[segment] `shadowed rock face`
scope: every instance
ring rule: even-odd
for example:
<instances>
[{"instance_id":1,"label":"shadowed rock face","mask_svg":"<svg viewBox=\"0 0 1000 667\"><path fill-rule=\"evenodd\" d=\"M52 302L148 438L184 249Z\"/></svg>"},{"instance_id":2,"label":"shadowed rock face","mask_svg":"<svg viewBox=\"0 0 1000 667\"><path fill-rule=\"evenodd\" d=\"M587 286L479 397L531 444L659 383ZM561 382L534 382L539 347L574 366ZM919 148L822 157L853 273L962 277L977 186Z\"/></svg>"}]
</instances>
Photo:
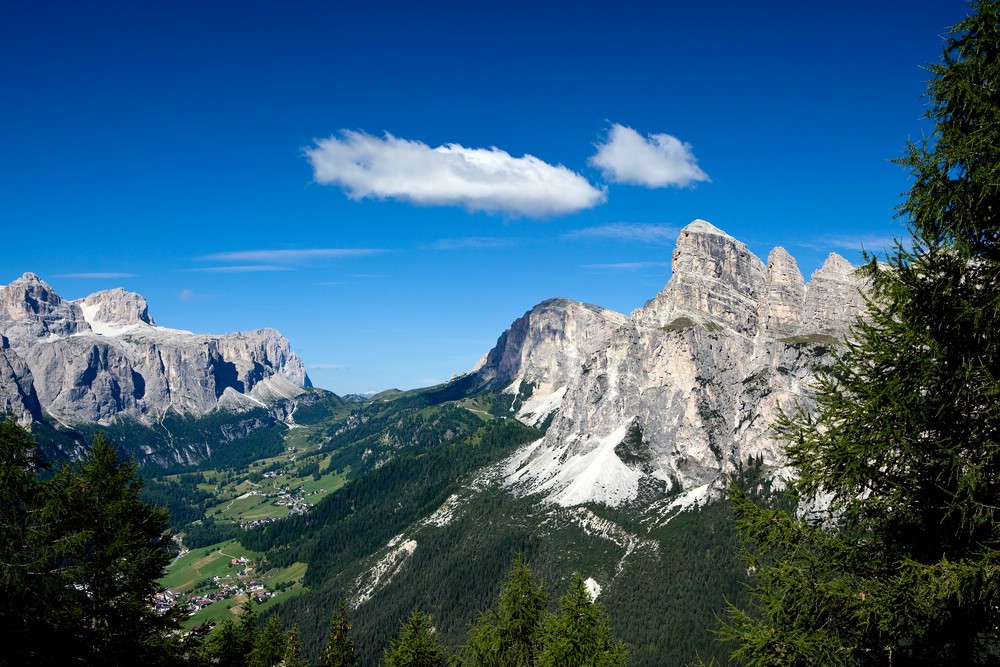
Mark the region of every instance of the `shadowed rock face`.
<instances>
[{"instance_id":1,"label":"shadowed rock face","mask_svg":"<svg viewBox=\"0 0 1000 667\"><path fill-rule=\"evenodd\" d=\"M788 409L797 403L810 406L810 380L817 365L830 363L832 350L844 338L864 307L852 265L833 254L807 284L792 257L780 247L771 252L766 265L740 242L700 219L681 230L673 255L673 275L663 290L624 322L605 314L601 321L616 322L615 327L599 328L588 349L569 349L575 337L551 337L552 345L533 344L520 319L504 336L530 340L521 344L520 370L512 375L511 392L525 381L539 385L537 369L551 367L553 355L568 361L540 395L538 389L521 411L536 410L530 417L540 422L539 408L557 412L544 438L518 454L510 463L509 482L516 487L547 493L550 500L566 505L595 501L616 505L636 499L641 490L688 488L708 484L753 456L775 469L784 465L783 453L769 430L780 408ZM499 345L486 360L505 356ZM559 315L549 313L549 321L559 322Z\"/></svg>"},{"instance_id":2,"label":"shadowed rock face","mask_svg":"<svg viewBox=\"0 0 1000 667\"><path fill-rule=\"evenodd\" d=\"M272 328L222 335L202 335L155 326L143 296L120 289L99 292L75 301L66 301L35 274L26 274L0 290L0 330L6 343L0 351L0 406L17 415L23 423L40 418L43 412L66 424L105 423L120 415L151 422L170 410L183 414L203 415L224 403L228 408L263 404L297 395L309 382L301 360L291 351L287 340ZM245 401L227 397L241 395Z\"/></svg>"}]
</instances>

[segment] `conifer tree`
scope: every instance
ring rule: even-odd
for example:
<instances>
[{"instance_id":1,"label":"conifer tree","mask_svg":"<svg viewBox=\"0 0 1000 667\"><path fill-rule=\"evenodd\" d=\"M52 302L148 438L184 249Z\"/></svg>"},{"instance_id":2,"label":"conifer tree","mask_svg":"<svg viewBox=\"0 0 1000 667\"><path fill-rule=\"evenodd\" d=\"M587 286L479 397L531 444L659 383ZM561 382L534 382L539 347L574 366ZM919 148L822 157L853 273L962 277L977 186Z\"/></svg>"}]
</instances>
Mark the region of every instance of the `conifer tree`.
<instances>
[{"instance_id":1,"label":"conifer tree","mask_svg":"<svg viewBox=\"0 0 1000 667\"><path fill-rule=\"evenodd\" d=\"M307 663L301 655L301 643L297 626L293 625L286 638L284 643L285 647L284 652L283 667L307 667Z\"/></svg>"},{"instance_id":2,"label":"conifer tree","mask_svg":"<svg viewBox=\"0 0 1000 667\"><path fill-rule=\"evenodd\" d=\"M263 629L257 632L252 649L247 660L248 667L272 667L280 664L285 655L287 639L282 627L282 621L279 615L273 613L268 620Z\"/></svg>"},{"instance_id":3,"label":"conifer tree","mask_svg":"<svg viewBox=\"0 0 1000 667\"><path fill-rule=\"evenodd\" d=\"M168 631L176 626L176 616L157 614L152 607L152 596L161 588L157 582L170 559L167 510L147 505L140 496L143 484L135 462L122 460L113 446L98 434L88 455L78 464L64 466L42 489L44 501L39 513L42 531L65 594L60 606L65 613L55 612L63 633L58 647L77 659L93 664L156 663L166 658L166 650L179 648L168 639Z\"/></svg>"},{"instance_id":4,"label":"conifer tree","mask_svg":"<svg viewBox=\"0 0 1000 667\"><path fill-rule=\"evenodd\" d=\"M581 575L576 574L571 581L567 593L559 599L559 614L549 614L544 622L541 635L542 649L537 660L538 667L560 667L568 665L577 665L591 667L615 667L625 664L627 654L623 643L613 637L606 617L593 600Z\"/></svg>"},{"instance_id":5,"label":"conifer tree","mask_svg":"<svg viewBox=\"0 0 1000 667\"><path fill-rule=\"evenodd\" d=\"M1000 269L1000 0L977 0L972 13L948 34L942 63L930 67L929 112L935 131L926 141L910 144L900 163L910 170L914 182L901 209L913 237L908 247L900 243L882 263L870 258L864 270L868 311L834 368L819 377L815 415L800 411L778 421L797 478L790 487L800 502L798 513L762 508L736 492L736 510L755 584L749 609L734 609L724 632L739 643L734 656L749 665L886 665L997 664L1000 653Z\"/></svg>"},{"instance_id":6,"label":"conifer tree","mask_svg":"<svg viewBox=\"0 0 1000 667\"><path fill-rule=\"evenodd\" d=\"M539 632L548 597L543 584L536 584L533 573L519 554L514 561L503 584L495 608L481 614L477 623L470 629L468 639L462 650L464 664L479 667L530 667L534 665L539 649Z\"/></svg>"},{"instance_id":7,"label":"conifer tree","mask_svg":"<svg viewBox=\"0 0 1000 667\"><path fill-rule=\"evenodd\" d=\"M203 652L207 661L222 667L243 667L248 665L255 648L258 644L259 631L257 625L257 615L252 596L248 596L240 611L239 621L229 617L223 624L221 628L212 635L206 643Z\"/></svg>"},{"instance_id":8,"label":"conifer tree","mask_svg":"<svg viewBox=\"0 0 1000 667\"><path fill-rule=\"evenodd\" d=\"M321 664L325 667L356 667L358 663L355 644L349 634L352 628L346 617L346 608L344 600L340 598L336 610L332 613L329 627L324 647L319 657Z\"/></svg>"},{"instance_id":9,"label":"conifer tree","mask_svg":"<svg viewBox=\"0 0 1000 667\"><path fill-rule=\"evenodd\" d=\"M47 575L45 544L39 540L38 503L40 488L36 470L38 462L34 454L34 443L30 435L10 418L0 421L0 600L0 626L16 638L5 647L5 657L12 664L31 664L36 658L36 651L51 640L52 628L46 621L51 618L44 609L55 595L62 595L62 583L55 577Z\"/></svg>"},{"instance_id":10,"label":"conifer tree","mask_svg":"<svg viewBox=\"0 0 1000 667\"><path fill-rule=\"evenodd\" d=\"M435 636L430 616L415 609L402 625L399 636L391 641L383 656L384 667L444 667L447 663L447 653L439 639Z\"/></svg>"},{"instance_id":11,"label":"conifer tree","mask_svg":"<svg viewBox=\"0 0 1000 667\"><path fill-rule=\"evenodd\" d=\"M48 480L39 480L32 436L8 419L0 423L0 615L9 638L4 658L20 665L70 663L99 664L178 664L187 650L173 631L178 628L178 613L156 614L151 603L169 556L166 511L146 504L141 498L142 482L134 462L124 461L102 436L95 438L91 451L78 463L64 466Z\"/></svg>"}]
</instances>

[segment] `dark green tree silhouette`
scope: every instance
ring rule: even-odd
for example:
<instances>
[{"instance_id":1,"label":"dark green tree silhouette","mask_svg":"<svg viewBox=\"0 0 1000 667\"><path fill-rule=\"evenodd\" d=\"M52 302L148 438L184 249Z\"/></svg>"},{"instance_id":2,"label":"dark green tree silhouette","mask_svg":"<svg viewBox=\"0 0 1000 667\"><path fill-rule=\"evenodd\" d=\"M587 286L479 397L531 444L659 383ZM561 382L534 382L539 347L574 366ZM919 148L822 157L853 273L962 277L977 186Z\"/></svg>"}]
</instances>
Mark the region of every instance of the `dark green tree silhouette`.
<instances>
[{"instance_id":1,"label":"dark green tree silhouette","mask_svg":"<svg viewBox=\"0 0 1000 667\"><path fill-rule=\"evenodd\" d=\"M349 634L353 626L347 621L345 601L341 598L334 612L332 613L324 647L319 657L321 664L325 667L356 667L358 663L355 644Z\"/></svg>"},{"instance_id":2,"label":"dark green tree silhouette","mask_svg":"<svg viewBox=\"0 0 1000 667\"><path fill-rule=\"evenodd\" d=\"M301 643L297 626L293 625L288 634L285 640L285 646L283 660L283 667L307 667L308 663L301 655Z\"/></svg>"},{"instance_id":3,"label":"dark green tree silhouette","mask_svg":"<svg viewBox=\"0 0 1000 667\"><path fill-rule=\"evenodd\" d=\"M1000 255L1000 1L977 0L972 13L948 34L942 63L930 66L929 111L935 130L927 140L910 144L900 163L910 170L914 182L901 209L913 236L909 247L899 244L882 263L872 258L864 268L868 312L834 368L819 377L815 414L798 411L777 424L798 478L790 486L800 502L798 512L760 508L737 492L736 509L755 581L750 608L733 611L725 633L739 644L734 656L749 665L885 665L998 664L1000 617Z\"/></svg>"},{"instance_id":4,"label":"dark green tree silhouette","mask_svg":"<svg viewBox=\"0 0 1000 667\"><path fill-rule=\"evenodd\" d=\"M544 585L536 583L532 572L519 554L514 561L501 588L495 607L481 614L477 623L470 628L467 641L462 650L462 662L468 666L527 667L534 666L539 649L541 622L548 598Z\"/></svg>"},{"instance_id":5,"label":"dark green tree silhouette","mask_svg":"<svg viewBox=\"0 0 1000 667\"><path fill-rule=\"evenodd\" d=\"M402 625L399 636L391 641L383 656L384 667L443 667L447 664L448 654L439 639L435 636L430 616L415 609Z\"/></svg>"},{"instance_id":6,"label":"dark green tree silhouette","mask_svg":"<svg viewBox=\"0 0 1000 667\"><path fill-rule=\"evenodd\" d=\"M273 614L268 619L267 623L256 634L252 649L249 654L246 664L250 667L271 667L280 664L284 658L287 640L283 627L282 620L278 614Z\"/></svg>"},{"instance_id":7,"label":"dark green tree silhouette","mask_svg":"<svg viewBox=\"0 0 1000 667\"><path fill-rule=\"evenodd\" d=\"M188 651L177 634L179 613L157 614L151 602L169 559L166 510L148 505L140 497L142 482L134 462L122 460L103 436L96 437L91 450L79 463L62 467L49 480L40 481L32 437L10 420L0 422L0 589L0 616L12 637L4 657L16 664L49 664L79 662L87 664L179 664Z\"/></svg>"},{"instance_id":8,"label":"dark green tree silhouette","mask_svg":"<svg viewBox=\"0 0 1000 667\"><path fill-rule=\"evenodd\" d=\"M232 618L227 619L223 624L205 643L202 653L206 661L222 667L243 667L249 663L250 657L258 643L259 630L257 626L258 615L253 603L253 597L249 595L246 602L242 607L238 621Z\"/></svg>"},{"instance_id":9,"label":"dark green tree silhouette","mask_svg":"<svg viewBox=\"0 0 1000 667\"><path fill-rule=\"evenodd\" d=\"M626 664L627 654L624 644L613 637L606 617L591 597L582 575L576 574L570 582L567 593L559 599L559 614L549 614L543 624L541 635L542 649L537 660L538 667L560 667L568 665L595 667L612 667Z\"/></svg>"}]
</instances>

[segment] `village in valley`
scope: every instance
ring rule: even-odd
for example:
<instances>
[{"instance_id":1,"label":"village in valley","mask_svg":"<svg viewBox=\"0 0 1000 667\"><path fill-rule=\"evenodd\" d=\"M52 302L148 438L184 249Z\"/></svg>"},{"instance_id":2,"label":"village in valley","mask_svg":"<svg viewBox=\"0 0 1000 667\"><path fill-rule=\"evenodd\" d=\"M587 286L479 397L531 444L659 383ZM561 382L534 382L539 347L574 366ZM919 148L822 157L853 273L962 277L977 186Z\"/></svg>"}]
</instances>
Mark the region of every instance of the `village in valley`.
<instances>
[{"instance_id":1,"label":"village in valley","mask_svg":"<svg viewBox=\"0 0 1000 667\"><path fill-rule=\"evenodd\" d=\"M348 471L331 469L329 455L322 452L323 438L315 436L309 427L294 428L286 437L286 447L280 455L256 461L236 471L202 471L194 481L199 489L211 493L215 500L205 508L203 523L222 527L235 525L245 531L292 516L306 514L323 498L342 486ZM271 568L261 554L244 548L237 539L228 539L211 544L185 545L185 534L174 536L178 551L160 583L165 587L154 599L155 608L163 613L182 604L189 612L188 628L204 622L220 622L237 615L249 599L264 608L277 601L303 592L302 580L307 566L300 563L284 568Z\"/></svg>"}]
</instances>

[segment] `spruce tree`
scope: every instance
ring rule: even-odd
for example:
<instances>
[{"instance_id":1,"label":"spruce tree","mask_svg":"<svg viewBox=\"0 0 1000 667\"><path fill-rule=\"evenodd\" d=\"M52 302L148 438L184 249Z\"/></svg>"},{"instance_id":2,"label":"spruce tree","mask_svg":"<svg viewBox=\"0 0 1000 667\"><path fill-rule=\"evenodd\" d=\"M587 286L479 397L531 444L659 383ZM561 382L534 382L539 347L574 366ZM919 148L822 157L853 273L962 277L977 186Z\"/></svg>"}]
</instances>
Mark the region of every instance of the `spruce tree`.
<instances>
[{"instance_id":1,"label":"spruce tree","mask_svg":"<svg viewBox=\"0 0 1000 667\"><path fill-rule=\"evenodd\" d=\"M749 665L887 665L996 664L1000 655L1000 363L1000 0L977 0L970 15L948 33L942 63L930 66L929 112L935 130L927 140L910 144L900 163L910 171L914 182L901 209L912 237L908 245L898 244L881 263L872 257L863 268L868 310L833 368L818 378L816 412L799 411L781 419L777 426L797 477L789 486L800 507L794 512L759 507L742 494L735 493L737 514L754 583L750 608L734 609L724 632L738 643L734 656Z\"/></svg>"},{"instance_id":2,"label":"spruce tree","mask_svg":"<svg viewBox=\"0 0 1000 667\"><path fill-rule=\"evenodd\" d=\"M248 667L272 667L280 664L285 655L287 640L282 625L282 620L278 614L273 614L269 618L263 629L256 633L255 639L247 660Z\"/></svg>"},{"instance_id":3,"label":"spruce tree","mask_svg":"<svg viewBox=\"0 0 1000 667\"><path fill-rule=\"evenodd\" d=\"M478 667L530 667L534 665L539 648L541 621L547 602L548 597L543 584L536 584L533 573L519 554L514 561L502 586L495 608L481 614L477 623L470 629L468 640L462 648L463 664Z\"/></svg>"},{"instance_id":4,"label":"spruce tree","mask_svg":"<svg viewBox=\"0 0 1000 667\"><path fill-rule=\"evenodd\" d=\"M559 614L549 614L543 624L541 635L542 647L536 663L540 667L562 667L568 665L575 665L591 667L616 667L625 664L627 656L624 644L613 637L606 617L593 600L581 575L576 574L570 582L567 593L559 599Z\"/></svg>"},{"instance_id":5,"label":"spruce tree","mask_svg":"<svg viewBox=\"0 0 1000 667\"><path fill-rule=\"evenodd\" d=\"M180 664L191 652L177 634L180 609L163 615L154 612L151 601L169 558L166 510L147 505L141 498L142 482L134 462L122 460L112 446L100 435L80 462L63 466L48 480L40 480L32 435L9 420L0 423L0 619L9 638L4 659L13 664Z\"/></svg>"},{"instance_id":6,"label":"spruce tree","mask_svg":"<svg viewBox=\"0 0 1000 667\"><path fill-rule=\"evenodd\" d=\"M301 655L301 641L299 635L298 627L293 625L285 639L284 646L284 658L282 663L283 667L307 667L308 663Z\"/></svg>"},{"instance_id":7,"label":"spruce tree","mask_svg":"<svg viewBox=\"0 0 1000 667\"><path fill-rule=\"evenodd\" d=\"M447 652L439 639L435 636L430 616L415 609L402 625L399 636L391 641L383 656L383 667L444 667L447 663Z\"/></svg>"},{"instance_id":8,"label":"spruce tree","mask_svg":"<svg viewBox=\"0 0 1000 667\"><path fill-rule=\"evenodd\" d=\"M34 441L11 417L0 421L0 601L0 627L17 638L4 649L5 657L12 664L30 664L36 660L37 652L45 647L52 633L46 608L53 597L62 595L62 582L56 577L45 574L48 570L45 545L39 538L38 502L40 487L36 471L38 462L34 454Z\"/></svg>"},{"instance_id":9,"label":"spruce tree","mask_svg":"<svg viewBox=\"0 0 1000 667\"><path fill-rule=\"evenodd\" d=\"M355 644L349 635L353 625L347 621L345 601L340 598L337 608L331 615L330 623L324 647L319 657L321 664L325 667L356 667L358 663Z\"/></svg>"},{"instance_id":10,"label":"spruce tree","mask_svg":"<svg viewBox=\"0 0 1000 667\"><path fill-rule=\"evenodd\" d=\"M43 485L39 518L51 560L64 589L60 600L53 600L55 620L60 624L57 650L66 651L68 657L92 664L156 663L167 660L167 651L180 648L169 639L169 631L176 626L176 615L160 615L152 608L152 596L161 588L157 582L170 559L167 510L148 505L141 499L142 481L135 463L121 459L115 449L102 435L97 435L87 456L78 464L65 466Z\"/></svg>"}]
</instances>

